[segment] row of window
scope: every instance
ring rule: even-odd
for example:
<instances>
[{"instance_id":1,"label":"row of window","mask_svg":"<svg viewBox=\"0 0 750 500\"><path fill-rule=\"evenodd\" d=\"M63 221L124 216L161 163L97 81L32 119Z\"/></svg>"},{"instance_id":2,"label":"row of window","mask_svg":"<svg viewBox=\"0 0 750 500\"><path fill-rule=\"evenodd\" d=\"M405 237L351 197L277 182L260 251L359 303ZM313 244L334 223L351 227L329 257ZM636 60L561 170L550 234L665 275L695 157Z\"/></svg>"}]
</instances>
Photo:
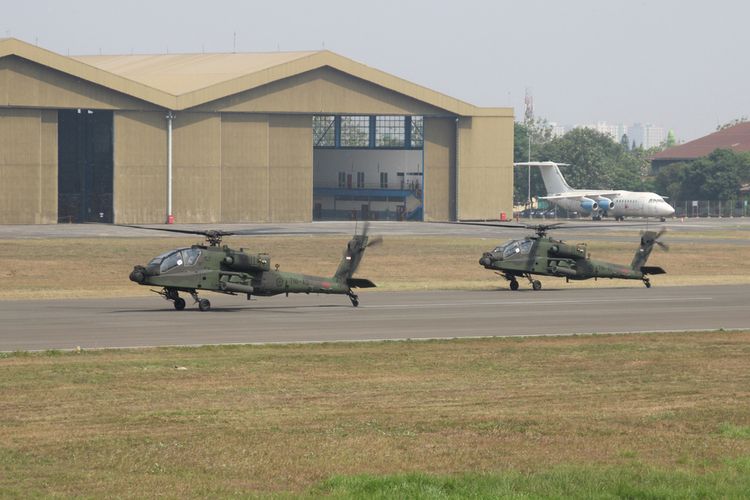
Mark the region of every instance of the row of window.
<instances>
[{"instance_id":1,"label":"row of window","mask_svg":"<svg viewBox=\"0 0 750 500\"><path fill-rule=\"evenodd\" d=\"M352 175L345 172L339 172L338 177L338 188L352 188ZM365 172L356 172L356 187L360 189L365 188ZM388 188L388 172L380 172L380 188Z\"/></svg>"},{"instance_id":2,"label":"row of window","mask_svg":"<svg viewBox=\"0 0 750 500\"><path fill-rule=\"evenodd\" d=\"M328 115L313 115L313 143L315 147L384 148L422 148L424 143L423 132L423 117L419 116L350 116Z\"/></svg>"}]
</instances>

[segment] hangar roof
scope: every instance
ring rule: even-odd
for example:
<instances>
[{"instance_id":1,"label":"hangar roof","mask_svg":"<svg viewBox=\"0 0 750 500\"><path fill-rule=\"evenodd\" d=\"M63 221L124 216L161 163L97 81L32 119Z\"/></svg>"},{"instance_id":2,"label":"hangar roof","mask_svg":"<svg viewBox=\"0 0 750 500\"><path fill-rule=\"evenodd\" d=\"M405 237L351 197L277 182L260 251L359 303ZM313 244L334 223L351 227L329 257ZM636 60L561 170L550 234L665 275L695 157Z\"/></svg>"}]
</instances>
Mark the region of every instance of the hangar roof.
<instances>
[{"instance_id":1,"label":"hangar roof","mask_svg":"<svg viewBox=\"0 0 750 500\"><path fill-rule=\"evenodd\" d=\"M122 55L83 56L66 57L13 38L0 39L0 58L14 55L91 82L172 110L183 110L319 68L329 67L442 109L459 116L513 116L512 108L488 108L478 107L362 64L329 51L254 53Z\"/></svg>"}]
</instances>

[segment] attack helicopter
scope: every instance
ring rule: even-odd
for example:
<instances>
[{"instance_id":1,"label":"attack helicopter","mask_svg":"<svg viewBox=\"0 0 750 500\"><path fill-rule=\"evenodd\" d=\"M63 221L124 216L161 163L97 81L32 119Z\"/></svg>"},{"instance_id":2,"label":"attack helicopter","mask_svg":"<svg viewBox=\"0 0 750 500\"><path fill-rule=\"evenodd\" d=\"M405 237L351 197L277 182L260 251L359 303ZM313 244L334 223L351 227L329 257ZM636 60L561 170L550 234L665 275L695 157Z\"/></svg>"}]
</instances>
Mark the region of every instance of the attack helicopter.
<instances>
[{"instance_id":1,"label":"attack helicopter","mask_svg":"<svg viewBox=\"0 0 750 500\"><path fill-rule=\"evenodd\" d=\"M655 244L667 251L670 247L658 239L665 233L666 229L658 231L647 230L641 233L640 244L629 266L591 259L586 243L569 244L546 235L549 230L572 229L588 226L566 226L560 223L533 225L499 225L483 223L462 223L500 228L510 227L532 229L536 234L520 239L512 240L483 254L478 263L487 269L494 270L508 281L511 290L518 290L519 286L518 278L526 277L534 290L541 290L542 284L533 275L560 277L568 280L586 280L592 278L609 278L642 280L647 289L651 287L649 275L666 274L662 267L645 265Z\"/></svg>"},{"instance_id":2,"label":"attack helicopter","mask_svg":"<svg viewBox=\"0 0 750 500\"><path fill-rule=\"evenodd\" d=\"M368 279L353 277L367 248L382 242L380 237L368 238L368 224L364 223L362 234L355 233L345 248L343 257L333 277L320 277L279 271L278 263L271 271L271 257L266 253L250 254L243 249L235 250L222 244L222 237L255 234L254 230L225 231L221 230L196 230L169 228L154 228L139 226L126 226L137 228L200 235L205 237L205 244L196 244L189 247L170 250L152 259L146 266L136 265L130 274L130 280L144 286L161 287L161 290L152 290L171 302L176 310L184 310L187 301L179 295L181 291L190 295L201 311L208 311L211 306L209 299L198 297L198 291L210 291L232 295L245 294L248 300L253 296L272 296L281 294L300 293L340 294L347 295L355 308L359 305L359 297L353 292L353 288L369 288L377 286Z\"/></svg>"}]
</instances>

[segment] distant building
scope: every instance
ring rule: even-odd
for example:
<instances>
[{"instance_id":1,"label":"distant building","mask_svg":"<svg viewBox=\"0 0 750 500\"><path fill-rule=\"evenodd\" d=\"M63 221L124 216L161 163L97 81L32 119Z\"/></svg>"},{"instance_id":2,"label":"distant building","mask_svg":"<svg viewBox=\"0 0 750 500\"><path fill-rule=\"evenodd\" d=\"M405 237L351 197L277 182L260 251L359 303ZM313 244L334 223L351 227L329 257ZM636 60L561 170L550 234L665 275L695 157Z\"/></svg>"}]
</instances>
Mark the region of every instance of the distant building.
<instances>
[{"instance_id":1,"label":"distant building","mask_svg":"<svg viewBox=\"0 0 750 500\"><path fill-rule=\"evenodd\" d=\"M635 123L629 128L628 137L638 147L643 147L644 149L648 149L656 147L664 143L667 137L667 134L664 128L650 124Z\"/></svg>"},{"instance_id":2,"label":"distant building","mask_svg":"<svg viewBox=\"0 0 750 500\"><path fill-rule=\"evenodd\" d=\"M568 131L568 127L558 124L554 122L550 122L549 124L551 131L551 138L557 138L562 137Z\"/></svg>"},{"instance_id":3,"label":"distant building","mask_svg":"<svg viewBox=\"0 0 750 500\"><path fill-rule=\"evenodd\" d=\"M614 141L619 142L623 134L627 132L627 127L622 124L610 124L606 122L598 122L595 124L589 124L581 126L581 128L586 128L594 130L610 137Z\"/></svg>"},{"instance_id":4,"label":"distant building","mask_svg":"<svg viewBox=\"0 0 750 500\"><path fill-rule=\"evenodd\" d=\"M652 171L657 172L663 167L672 163L690 161L707 156L716 149L728 149L738 152L745 152L750 151L750 122L743 122L692 141L669 148L657 153L651 157Z\"/></svg>"}]
</instances>

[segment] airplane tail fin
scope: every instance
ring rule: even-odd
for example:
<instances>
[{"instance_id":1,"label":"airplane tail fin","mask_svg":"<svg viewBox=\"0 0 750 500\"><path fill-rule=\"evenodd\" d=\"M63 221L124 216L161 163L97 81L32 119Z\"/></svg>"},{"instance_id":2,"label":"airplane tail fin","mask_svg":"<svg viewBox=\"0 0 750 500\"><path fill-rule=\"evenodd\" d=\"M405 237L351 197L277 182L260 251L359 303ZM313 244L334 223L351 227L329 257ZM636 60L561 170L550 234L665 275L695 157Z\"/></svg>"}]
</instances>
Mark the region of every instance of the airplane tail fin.
<instances>
[{"instance_id":1,"label":"airplane tail fin","mask_svg":"<svg viewBox=\"0 0 750 500\"><path fill-rule=\"evenodd\" d=\"M639 247L636 251L633 259L631 263L631 268L636 271L640 271L646 274L662 274L666 272L658 267L649 267L645 265L653 249L654 245L658 245L667 251L670 248L664 243L657 240L667 231L663 229L658 232L654 231L646 231L642 233Z\"/></svg>"},{"instance_id":2,"label":"airplane tail fin","mask_svg":"<svg viewBox=\"0 0 750 500\"><path fill-rule=\"evenodd\" d=\"M356 271L367 248L382 242L382 238L378 237L370 239L368 236L369 223L365 222L362 234L355 234L347 244L343 257L334 276L335 279L346 283L351 287L374 287L375 285L367 279L353 279L352 276Z\"/></svg>"},{"instance_id":3,"label":"airplane tail fin","mask_svg":"<svg viewBox=\"0 0 750 500\"><path fill-rule=\"evenodd\" d=\"M552 194L568 192L573 190L568 184L564 178L558 166L567 164L548 161L544 162L529 162L515 163L514 166L535 166L539 167L546 190L548 195Z\"/></svg>"}]
</instances>

